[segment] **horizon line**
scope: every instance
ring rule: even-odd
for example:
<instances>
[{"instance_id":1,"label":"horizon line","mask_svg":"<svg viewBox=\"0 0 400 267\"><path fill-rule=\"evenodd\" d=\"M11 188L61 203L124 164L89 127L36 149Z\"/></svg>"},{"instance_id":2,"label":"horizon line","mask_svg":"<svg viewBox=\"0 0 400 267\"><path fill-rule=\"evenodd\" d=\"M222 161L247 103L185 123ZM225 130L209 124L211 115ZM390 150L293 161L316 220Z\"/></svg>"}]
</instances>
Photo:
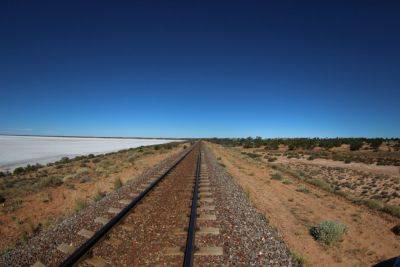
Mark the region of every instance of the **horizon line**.
<instances>
[{"instance_id":1,"label":"horizon line","mask_svg":"<svg viewBox=\"0 0 400 267\"><path fill-rule=\"evenodd\" d=\"M291 137L284 136L278 137L265 137L259 136L233 137L215 137L217 136L209 137L146 137L140 136L142 137L136 136L106 136L84 135L62 135L30 134L18 134L0 133L0 136L16 136L39 137L51 137L74 138L101 138L108 139L106 138L125 139L154 139L177 140L201 139L211 139L215 138L220 139L238 139L255 138L260 137L263 139L299 139L303 138L308 139L330 139L353 138L376 139L400 139L400 137L376 137L354 136L350 136L320 137L322 136L295 137L291 136Z\"/></svg>"}]
</instances>

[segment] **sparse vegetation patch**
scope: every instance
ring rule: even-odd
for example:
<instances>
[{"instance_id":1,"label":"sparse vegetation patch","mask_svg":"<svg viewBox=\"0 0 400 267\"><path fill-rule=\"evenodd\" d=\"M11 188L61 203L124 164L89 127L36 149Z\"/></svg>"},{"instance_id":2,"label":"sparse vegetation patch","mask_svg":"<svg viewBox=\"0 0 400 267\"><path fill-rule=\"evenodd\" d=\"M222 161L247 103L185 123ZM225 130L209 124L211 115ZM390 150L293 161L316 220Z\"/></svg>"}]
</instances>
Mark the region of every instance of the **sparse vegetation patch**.
<instances>
[{"instance_id":1,"label":"sparse vegetation patch","mask_svg":"<svg viewBox=\"0 0 400 267\"><path fill-rule=\"evenodd\" d=\"M319 225L311 228L310 230L310 234L317 240L327 245L331 245L336 243L340 241L347 230L347 226L337 221L325 220L327 221L322 221Z\"/></svg>"}]
</instances>

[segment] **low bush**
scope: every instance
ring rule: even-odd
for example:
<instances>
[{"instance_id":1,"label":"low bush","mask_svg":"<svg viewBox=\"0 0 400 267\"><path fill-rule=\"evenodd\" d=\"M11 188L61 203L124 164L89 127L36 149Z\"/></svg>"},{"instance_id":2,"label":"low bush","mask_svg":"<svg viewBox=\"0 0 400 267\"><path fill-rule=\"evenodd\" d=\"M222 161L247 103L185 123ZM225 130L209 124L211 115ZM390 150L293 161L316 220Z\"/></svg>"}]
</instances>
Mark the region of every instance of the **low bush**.
<instances>
[{"instance_id":1,"label":"low bush","mask_svg":"<svg viewBox=\"0 0 400 267\"><path fill-rule=\"evenodd\" d=\"M362 147L363 143L361 140L352 140L348 143L350 143L350 150L354 151L358 150Z\"/></svg>"},{"instance_id":2,"label":"low bush","mask_svg":"<svg viewBox=\"0 0 400 267\"><path fill-rule=\"evenodd\" d=\"M92 161L92 163L98 163L102 160L99 158L93 158Z\"/></svg>"},{"instance_id":3,"label":"low bush","mask_svg":"<svg viewBox=\"0 0 400 267\"><path fill-rule=\"evenodd\" d=\"M64 183L68 182L76 178L76 176L71 174L69 174L65 176L64 175L63 179L62 179Z\"/></svg>"},{"instance_id":4,"label":"low bush","mask_svg":"<svg viewBox=\"0 0 400 267\"><path fill-rule=\"evenodd\" d=\"M23 167L17 167L19 168L15 168L13 172L13 175L17 175L22 174L26 171L25 170Z\"/></svg>"},{"instance_id":5,"label":"low bush","mask_svg":"<svg viewBox=\"0 0 400 267\"><path fill-rule=\"evenodd\" d=\"M382 212L383 211L392 215L396 217L400 218L400 206L398 205L387 205L382 208Z\"/></svg>"},{"instance_id":6,"label":"low bush","mask_svg":"<svg viewBox=\"0 0 400 267\"><path fill-rule=\"evenodd\" d=\"M339 222L335 221L325 220L327 221L322 221L319 225L311 228L310 230L310 234L317 240L327 245L331 245L336 243L340 241L347 230L347 226Z\"/></svg>"},{"instance_id":7,"label":"low bush","mask_svg":"<svg viewBox=\"0 0 400 267\"><path fill-rule=\"evenodd\" d=\"M91 182L91 178L88 176L84 176L80 178L79 181L80 183L84 183Z\"/></svg>"},{"instance_id":8,"label":"low bush","mask_svg":"<svg viewBox=\"0 0 400 267\"><path fill-rule=\"evenodd\" d=\"M127 161L131 163L134 163L135 161L138 157L136 154L131 154L133 155L128 156Z\"/></svg>"},{"instance_id":9,"label":"low bush","mask_svg":"<svg viewBox=\"0 0 400 267\"><path fill-rule=\"evenodd\" d=\"M76 199L75 204L75 211L78 212L84 209L87 205L86 201L82 199Z\"/></svg>"},{"instance_id":10,"label":"low bush","mask_svg":"<svg viewBox=\"0 0 400 267\"><path fill-rule=\"evenodd\" d=\"M62 164L69 163L71 160L67 157L62 157L60 160L55 162L56 166L58 164Z\"/></svg>"},{"instance_id":11,"label":"low bush","mask_svg":"<svg viewBox=\"0 0 400 267\"><path fill-rule=\"evenodd\" d=\"M274 173L273 175L272 173L271 179L274 180L280 180L278 181L282 180L282 176L278 173Z\"/></svg>"},{"instance_id":12,"label":"low bush","mask_svg":"<svg viewBox=\"0 0 400 267\"><path fill-rule=\"evenodd\" d=\"M300 192L308 194L306 193L310 193L310 190L305 187L304 185L300 185L296 190L296 191Z\"/></svg>"},{"instance_id":13,"label":"low bush","mask_svg":"<svg viewBox=\"0 0 400 267\"><path fill-rule=\"evenodd\" d=\"M246 155L251 158L254 159L261 157L261 155L259 154L247 152L242 152L242 154Z\"/></svg>"},{"instance_id":14,"label":"low bush","mask_svg":"<svg viewBox=\"0 0 400 267\"><path fill-rule=\"evenodd\" d=\"M326 182L322 180L315 178L308 180L309 183L316 186L321 188L325 190L330 192L332 191L332 187Z\"/></svg>"},{"instance_id":15,"label":"low bush","mask_svg":"<svg viewBox=\"0 0 400 267\"><path fill-rule=\"evenodd\" d=\"M4 203L6 201L5 196L4 198L1 194L0 197L0 204Z\"/></svg>"},{"instance_id":16,"label":"low bush","mask_svg":"<svg viewBox=\"0 0 400 267\"><path fill-rule=\"evenodd\" d=\"M393 233L400 236L400 224L398 224L391 229Z\"/></svg>"},{"instance_id":17,"label":"low bush","mask_svg":"<svg viewBox=\"0 0 400 267\"><path fill-rule=\"evenodd\" d=\"M118 176L116 179L115 177L114 184L114 189L116 190L122 187L123 183L122 185L122 182Z\"/></svg>"},{"instance_id":18,"label":"low bush","mask_svg":"<svg viewBox=\"0 0 400 267\"><path fill-rule=\"evenodd\" d=\"M43 165L39 164L31 165L29 164L25 167L19 167L15 169L14 168L13 174L16 175L23 174L29 172L35 171L43 167ZM6 175L4 174L3 174L4 176ZM1 178L1 174L0 176Z\"/></svg>"},{"instance_id":19,"label":"low bush","mask_svg":"<svg viewBox=\"0 0 400 267\"><path fill-rule=\"evenodd\" d=\"M297 266L301 266L301 267L306 265L306 261L304 257L295 252L291 252L292 257L294 261L299 265Z\"/></svg>"},{"instance_id":20,"label":"low bush","mask_svg":"<svg viewBox=\"0 0 400 267\"><path fill-rule=\"evenodd\" d=\"M41 178L40 179L36 184L38 188L49 187L53 186L54 187L59 186L63 184L63 179L59 177L50 176L46 176Z\"/></svg>"},{"instance_id":21,"label":"low bush","mask_svg":"<svg viewBox=\"0 0 400 267\"><path fill-rule=\"evenodd\" d=\"M100 201L106 194L105 192L102 192L98 190L96 194L93 196L93 200L96 202Z\"/></svg>"},{"instance_id":22,"label":"low bush","mask_svg":"<svg viewBox=\"0 0 400 267\"><path fill-rule=\"evenodd\" d=\"M89 169L85 167L81 168L79 168L76 172L77 175L82 176L80 175L85 175L89 174Z\"/></svg>"},{"instance_id":23,"label":"low bush","mask_svg":"<svg viewBox=\"0 0 400 267\"><path fill-rule=\"evenodd\" d=\"M380 201L372 199L365 199L367 200L362 200L362 203L369 207L370 208L374 210L378 210L382 209L383 205Z\"/></svg>"},{"instance_id":24,"label":"low bush","mask_svg":"<svg viewBox=\"0 0 400 267\"><path fill-rule=\"evenodd\" d=\"M291 184L294 182L292 181L293 180L287 179L286 178L282 180L282 183L285 184Z\"/></svg>"}]
</instances>

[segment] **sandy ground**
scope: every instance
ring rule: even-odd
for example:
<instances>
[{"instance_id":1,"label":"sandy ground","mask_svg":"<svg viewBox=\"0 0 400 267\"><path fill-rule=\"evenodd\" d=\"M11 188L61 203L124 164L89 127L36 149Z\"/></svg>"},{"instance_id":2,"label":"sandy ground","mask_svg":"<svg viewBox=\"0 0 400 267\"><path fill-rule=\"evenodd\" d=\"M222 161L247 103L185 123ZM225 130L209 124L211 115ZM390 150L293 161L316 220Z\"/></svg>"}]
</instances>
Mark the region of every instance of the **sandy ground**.
<instances>
[{"instance_id":1,"label":"sandy ground","mask_svg":"<svg viewBox=\"0 0 400 267\"><path fill-rule=\"evenodd\" d=\"M225 148L214 144L208 144L235 180L248 194L251 200L259 210L270 220L270 224L277 228L282 235L285 242L292 251L302 256L310 266L361 266L370 265L398 255L400 251L400 237L394 235L390 230L400 220L390 217L371 212L365 208L353 204L335 195L326 192L297 180L292 179L292 184L284 184L280 181L271 180L270 175L273 171L264 163L252 159L242 154L236 149ZM340 221L348 226L348 231L342 242L330 247L321 244L314 240L309 233L309 227L327 219ZM310 193L304 193L296 191L300 184L308 188Z\"/></svg>"},{"instance_id":2,"label":"sandy ground","mask_svg":"<svg viewBox=\"0 0 400 267\"><path fill-rule=\"evenodd\" d=\"M140 156L135 162L134 166L129 167L124 169L120 172L112 174L104 178L85 183L74 183L74 188L72 189L65 185L54 188L46 188L39 192L30 194L19 198L21 202L20 207L14 211L4 213L3 209L7 208L6 206L0 207L0 235L1 239L0 246L0 252L12 246L14 242L22 238L24 232L31 233L37 228L39 224L43 227L47 227L53 224L57 220L61 218L65 215L71 214L75 209L77 200L80 199L87 201L93 201L93 196L99 192L109 192L114 190L114 183L115 177L119 177L124 184L128 179L133 179L140 173L164 159L176 153L182 149L182 145L165 152L158 151L154 154Z\"/></svg>"}]
</instances>

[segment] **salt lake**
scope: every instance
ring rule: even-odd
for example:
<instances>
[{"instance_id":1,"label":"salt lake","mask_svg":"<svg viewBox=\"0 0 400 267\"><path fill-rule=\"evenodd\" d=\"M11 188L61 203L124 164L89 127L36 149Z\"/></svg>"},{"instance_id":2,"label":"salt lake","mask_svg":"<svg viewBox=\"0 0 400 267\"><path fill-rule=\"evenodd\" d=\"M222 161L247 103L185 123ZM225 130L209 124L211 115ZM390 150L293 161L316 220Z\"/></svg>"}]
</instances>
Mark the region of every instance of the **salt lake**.
<instances>
[{"instance_id":1,"label":"salt lake","mask_svg":"<svg viewBox=\"0 0 400 267\"><path fill-rule=\"evenodd\" d=\"M99 154L118 151L123 149L167 143L172 140L157 139L98 138L64 137L21 136L0 136L0 171L12 170L17 167L38 163L43 164L56 161L64 157L73 157L81 155L94 154Z\"/></svg>"}]
</instances>

